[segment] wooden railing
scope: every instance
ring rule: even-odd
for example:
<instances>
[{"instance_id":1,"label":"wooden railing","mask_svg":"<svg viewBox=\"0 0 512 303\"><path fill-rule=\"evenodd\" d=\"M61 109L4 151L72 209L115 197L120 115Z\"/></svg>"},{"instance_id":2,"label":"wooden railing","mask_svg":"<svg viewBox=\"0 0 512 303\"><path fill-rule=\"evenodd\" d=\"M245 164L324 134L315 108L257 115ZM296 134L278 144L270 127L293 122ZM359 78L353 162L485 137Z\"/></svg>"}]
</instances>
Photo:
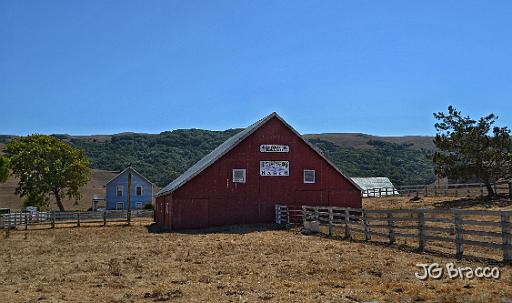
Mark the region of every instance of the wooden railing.
<instances>
[{"instance_id":1,"label":"wooden railing","mask_svg":"<svg viewBox=\"0 0 512 303\"><path fill-rule=\"evenodd\" d=\"M0 215L0 228L11 228L22 227L26 229L30 226L35 225L44 225L49 226L52 228L59 224L71 224L79 226L83 223L101 223L105 225L109 222L124 222L131 223L129 221L144 218L153 218L154 211L150 210L133 210L129 212L126 210L110 210L106 211L99 211L79 212L75 211L57 212L27 212L13 213Z\"/></svg>"},{"instance_id":2,"label":"wooden railing","mask_svg":"<svg viewBox=\"0 0 512 303\"><path fill-rule=\"evenodd\" d=\"M462 258L466 246L482 248L478 253L489 257L497 252L501 253L503 261L507 263L512 263L512 226L511 221L512 211L461 210L427 209L400 209L378 210L326 207L303 206L303 223L305 229L314 232L325 232L332 237L341 227L344 238L350 239L358 233L364 240L369 241L374 237L383 238L393 244L400 238L415 242L419 251L424 252L426 245L436 245L446 249L455 248L456 257Z\"/></svg>"}]
</instances>

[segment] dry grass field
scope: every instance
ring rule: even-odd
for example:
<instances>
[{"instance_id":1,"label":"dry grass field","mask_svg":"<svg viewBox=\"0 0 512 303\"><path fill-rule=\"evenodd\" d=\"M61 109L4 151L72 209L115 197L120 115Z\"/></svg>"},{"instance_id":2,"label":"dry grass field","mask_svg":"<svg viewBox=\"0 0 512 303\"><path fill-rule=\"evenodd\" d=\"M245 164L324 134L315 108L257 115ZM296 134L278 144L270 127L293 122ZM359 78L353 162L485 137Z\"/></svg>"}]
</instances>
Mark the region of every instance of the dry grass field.
<instances>
[{"instance_id":1,"label":"dry grass field","mask_svg":"<svg viewBox=\"0 0 512 303\"><path fill-rule=\"evenodd\" d=\"M512 302L512 268L507 266L455 260L447 255L421 254L384 245L345 241L301 234L298 230L274 230L268 226L256 227L234 227L190 233L151 233L144 224L138 223L134 226L80 227L22 231L14 231L7 237L3 231L0 240L0 302L152 302L157 301L180 302L378 302ZM498 280L467 280L443 278L439 280L419 281L414 274L420 272L415 263L442 263L453 262L459 266L500 266L502 277Z\"/></svg>"}]
</instances>

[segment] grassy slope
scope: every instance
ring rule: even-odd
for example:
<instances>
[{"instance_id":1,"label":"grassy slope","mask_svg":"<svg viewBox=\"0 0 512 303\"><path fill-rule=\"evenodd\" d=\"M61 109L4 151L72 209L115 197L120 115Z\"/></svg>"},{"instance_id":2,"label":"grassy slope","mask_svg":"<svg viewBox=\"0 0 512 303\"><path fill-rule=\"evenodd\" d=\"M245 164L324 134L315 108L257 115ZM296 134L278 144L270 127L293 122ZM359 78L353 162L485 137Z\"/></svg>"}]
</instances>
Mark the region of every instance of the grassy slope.
<instances>
[{"instance_id":1,"label":"grassy slope","mask_svg":"<svg viewBox=\"0 0 512 303\"><path fill-rule=\"evenodd\" d=\"M97 194L100 196L104 196L105 191L104 184L116 175L114 172L98 170L95 169L91 171L91 181L81 189L82 196L76 205L74 200L64 199L64 205L67 210L77 209L86 210L91 206L93 194ZM13 177L10 177L6 183L0 183L0 207L4 207L14 209L20 209L23 203L23 200L13 193L17 184L17 180ZM56 207L54 203L50 203L52 207Z\"/></svg>"}]
</instances>

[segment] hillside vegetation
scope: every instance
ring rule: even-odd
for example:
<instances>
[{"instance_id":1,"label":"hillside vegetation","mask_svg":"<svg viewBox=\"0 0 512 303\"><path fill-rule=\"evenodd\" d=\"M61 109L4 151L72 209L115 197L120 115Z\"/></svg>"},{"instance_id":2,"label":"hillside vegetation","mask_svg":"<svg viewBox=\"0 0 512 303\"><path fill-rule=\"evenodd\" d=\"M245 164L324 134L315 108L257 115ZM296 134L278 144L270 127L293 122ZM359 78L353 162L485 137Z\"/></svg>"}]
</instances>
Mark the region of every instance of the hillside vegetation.
<instances>
[{"instance_id":1,"label":"hillside vegetation","mask_svg":"<svg viewBox=\"0 0 512 303\"><path fill-rule=\"evenodd\" d=\"M160 187L164 186L182 173L194 163L241 129L231 129L224 131L213 131L197 129L181 129L157 134L123 133L114 135L84 136L54 135L74 146L83 149L90 161L93 168L111 171L121 170L131 163L139 171ZM349 176L367 177L372 176L387 176L397 185L430 183L434 181L433 166L432 161L427 158L427 154L433 150L432 137L379 137L360 134L320 134L304 136L317 147L336 165ZM5 142L9 140L10 136L0 136L0 142Z\"/></svg>"}]
</instances>

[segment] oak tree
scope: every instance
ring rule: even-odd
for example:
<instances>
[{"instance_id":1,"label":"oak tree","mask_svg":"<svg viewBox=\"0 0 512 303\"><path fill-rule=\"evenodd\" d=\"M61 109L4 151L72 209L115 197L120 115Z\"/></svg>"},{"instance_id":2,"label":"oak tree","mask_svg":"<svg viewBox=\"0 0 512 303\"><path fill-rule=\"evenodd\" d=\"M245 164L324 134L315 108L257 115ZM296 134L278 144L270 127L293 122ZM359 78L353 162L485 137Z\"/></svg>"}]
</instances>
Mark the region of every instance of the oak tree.
<instances>
[{"instance_id":1,"label":"oak tree","mask_svg":"<svg viewBox=\"0 0 512 303\"><path fill-rule=\"evenodd\" d=\"M16 188L16 193L23 197L43 197L48 204L52 195L54 197L60 211L64 211L63 201L64 197L73 198L76 200L80 199L80 187L86 184L90 177L89 161L85 157L83 151L72 147L64 142L52 136L41 135L36 134L27 137L15 138L7 144L5 150L10 162L10 168L13 174L18 177L19 182Z\"/></svg>"}]
</instances>

